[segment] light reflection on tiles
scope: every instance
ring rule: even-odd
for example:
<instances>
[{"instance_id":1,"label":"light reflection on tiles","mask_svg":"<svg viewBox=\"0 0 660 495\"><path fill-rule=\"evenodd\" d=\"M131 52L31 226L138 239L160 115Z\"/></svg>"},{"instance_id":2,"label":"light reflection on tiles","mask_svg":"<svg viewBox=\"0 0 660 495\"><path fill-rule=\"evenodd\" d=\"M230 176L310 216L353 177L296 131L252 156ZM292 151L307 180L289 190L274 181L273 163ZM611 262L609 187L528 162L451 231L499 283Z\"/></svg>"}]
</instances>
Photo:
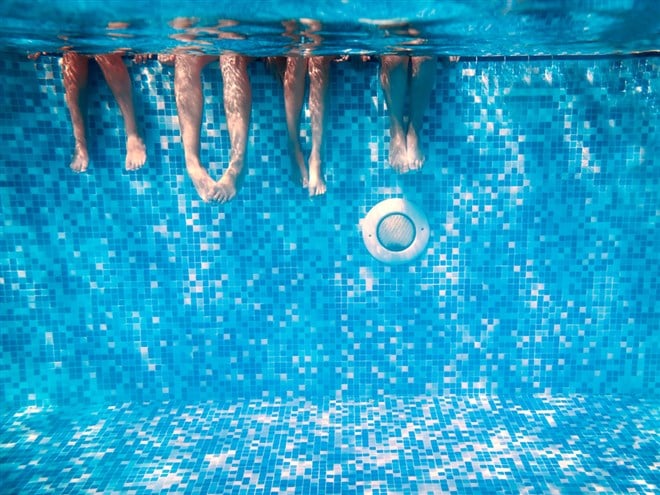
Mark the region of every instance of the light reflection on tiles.
<instances>
[{"instance_id":1,"label":"light reflection on tiles","mask_svg":"<svg viewBox=\"0 0 660 495\"><path fill-rule=\"evenodd\" d=\"M516 400L482 396L406 397L388 396L366 401L242 401L223 403L136 405L125 404L101 409L66 409L26 410L4 416L0 435L4 489L27 494L83 492L88 493L333 493L527 493L532 494L593 492L604 493L657 493L660 462L660 402L648 400L575 396L539 397Z\"/></svg>"}]
</instances>

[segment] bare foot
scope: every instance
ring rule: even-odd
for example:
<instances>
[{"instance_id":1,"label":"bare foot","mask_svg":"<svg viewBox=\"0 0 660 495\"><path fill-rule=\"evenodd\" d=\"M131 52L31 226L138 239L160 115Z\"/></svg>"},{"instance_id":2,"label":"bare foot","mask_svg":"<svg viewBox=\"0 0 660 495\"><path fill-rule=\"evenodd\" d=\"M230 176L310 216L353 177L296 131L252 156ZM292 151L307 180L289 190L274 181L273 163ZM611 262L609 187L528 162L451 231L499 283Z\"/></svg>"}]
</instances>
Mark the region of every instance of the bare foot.
<instances>
[{"instance_id":1,"label":"bare foot","mask_svg":"<svg viewBox=\"0 0 660 495\"><path fill-rule=\"evenodd\" d=\"M391 133L389 153L389 161L391 166L399 173L405 173L409 171L408 166L408 162L406 142L405 135L398 133Z\"/></svg>"},{"instance_id":2,"label":"bare foot","mask_svg":"<svg viewBox=\"0 0 660 495\"><path fill-rule=\"evenodd\" d=\"M201 199L206 202L213 200L213 192L216 184L205 169L201 166L195 167L189 166L191 167L187 167L187 171Z\"/></svg>"},{"instance_id":3,"label":"bare foot","mask_svg":"<svg viewBox=\"0 0 660 495\"><path fill-rule=\"evenodd\" d=\"M86 171L89 163L89 158L88 153L86 148L77 144L76 145L74 150L74 154L70 164L70 168L77 173L82 173Z\"/></svg>"},{"instance_id":4,"label":"bare foot","mask_svg":"<svg viewBox=\"0 0 660 495\"><path fill-rule=\"evenodd\" d=\"M212 195L212 200L222 203L226 203L232 200L236 195L238 188L238 180L240 176L234 168L230 165L220 179L215 185Z\"/></svg>"},{"instance_id":5,"label":"bare foot","mask_svg":"<svg viewBox=\"0 0 660 495\"><path fill-rule=\"evenodd\" d=\"M130 171L136 170L143 166L146 161L146 148L141 138L135 135L130 135L127 139L126 147L127 151L125 163L126 169Z\"/></svg>"},{"instance_id":6,"label":"bare foot","mask_svg":"<svg viewBox=\"0 0 660 495\"><path fill-rule=\"evenodd\" d=\"M408 133L406 142L407 146L407 160L409 171L419 171L423 166L425 161L425 157L420 148L417 134L414 129L410 126Z\"/></svg>"},{"instance_id":7,"label":"bare foot","mask_svg":"<svg viewBox=\"0 0 660 495\"><path fill-rule=\"evenodd\" d=\"M303 154L302 150L299 148L290 147L291 167L290 177L293 182L305 188L307 188L309 184L309 177Z\"/></svg>"},{"instance_id":8,"label":"bare foot","mask_svg":"<svg viewBox=\"0 0 660 495\"><path fill-rule=\"evenodd\" d=\"M309 165L310 165L308 190L310 198L311 197L325 194L327 187L323 177L320 161L318 159L310 157Z\"/></svg>"}]
</instances>

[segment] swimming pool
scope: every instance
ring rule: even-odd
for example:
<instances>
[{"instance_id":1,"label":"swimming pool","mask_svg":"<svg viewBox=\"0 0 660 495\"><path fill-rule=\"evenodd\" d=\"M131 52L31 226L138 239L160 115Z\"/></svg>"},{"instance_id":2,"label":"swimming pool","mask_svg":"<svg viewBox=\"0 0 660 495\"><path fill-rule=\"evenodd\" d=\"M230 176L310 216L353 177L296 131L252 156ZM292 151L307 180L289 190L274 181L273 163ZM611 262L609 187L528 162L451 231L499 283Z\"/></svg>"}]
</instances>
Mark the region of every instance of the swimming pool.
<instances>
[{"instance_id":1,"label":"swimming pool","mask_svg":"<svg viewBox=\"0 0 660 495\"><path fill-rule=\"evenodd\" d=\"M660 229L658 58L654 53L590 54L560 56L541 43L538 57L465 49L458 63L438 65L436 86L425 119L426 164L420 173L398 175L387 164L388 120L376 61L333 64L325 154L327 194L312 200L289 180L282 88L266 66L257 60L250 65L253 99L248 149L248 174L237 198L223 206L202 203L185 172L173 88L173 70L152 59L140 65L127 58L138 119L147 146L148 164L137 172L124 171L121 116L97 67L90 66L89 126L91 163L85 175L68 169L73 143L62 85L60 58L53 52L28 61L24 35L2 58L0 201L3 221L0 235L1 475L3 493L650 493L658 492L660 343L658 294ZM388 266L372 258L363 243L359 224L373 206L387 198L407 198L425 211L431 231L428 246L414 262ZM229 150L217 61L203 71L204 114L200 152L215 177L226 166ZM608 20L639 12L631 2L591 3ZM552 18L577 18L566 5L555 11ZM657 49L657 37L640 42L639 50ZM302 120L306 149L311 139L308 118Z\"/></svg>"}]
</instances>

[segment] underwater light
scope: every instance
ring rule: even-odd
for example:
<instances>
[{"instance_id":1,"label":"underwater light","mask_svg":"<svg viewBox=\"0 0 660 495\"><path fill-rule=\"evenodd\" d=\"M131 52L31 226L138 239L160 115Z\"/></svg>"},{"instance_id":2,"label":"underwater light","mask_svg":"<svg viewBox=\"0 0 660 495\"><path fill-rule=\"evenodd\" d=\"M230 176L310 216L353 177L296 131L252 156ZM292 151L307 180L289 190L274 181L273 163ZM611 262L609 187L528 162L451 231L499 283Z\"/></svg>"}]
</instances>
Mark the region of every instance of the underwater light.
<instances>
[{"instance_id":1,"label":"underwater light","mask_svg":"<svg viewBox=\"0 0 660 495\"><path fill-rule=\"evenodd\" d=\"M429 239L430 231L426 216L416 205L402 198L392 198L380 202L371 209L361 223L363 241L370 254L379 261L390 264L410 262L420 255L426 247Z\"/></svg>"}]
</instances>

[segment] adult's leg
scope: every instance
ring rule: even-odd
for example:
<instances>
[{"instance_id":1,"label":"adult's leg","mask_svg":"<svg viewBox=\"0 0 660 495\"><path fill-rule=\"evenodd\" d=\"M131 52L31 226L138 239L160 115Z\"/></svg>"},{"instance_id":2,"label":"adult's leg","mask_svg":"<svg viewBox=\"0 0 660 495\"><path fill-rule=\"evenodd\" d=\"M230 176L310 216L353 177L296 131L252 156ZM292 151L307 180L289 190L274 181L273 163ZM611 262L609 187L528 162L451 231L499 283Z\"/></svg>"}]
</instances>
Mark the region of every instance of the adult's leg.
<instances>
[{"instance_id":1,"label":"adult's leg","mask_svg":"<svg viewBox=\"0 0 660 495\"><path fill-rule=\"evenodd\" d=\"M146 149L142 139L138 133L134 109L130 77L120 54L107 54L96 56L95 59L101 68L105 78L120 108L124 121L126 137L126 149L125 166L127 170L136 170L144 165L146 158Z\"/></svg>"},{"instance_id":2,"label":"adult's leg","mask_svg":"<svg viewBox=\"0 0 660 495\"><path fill-rule=\"evenodd\" d=\"M388 110L390 125L390 137L389 160L391 166L400 173L408 172L406 140L407 129L404 121L404 113L408 92L408 67L410 59L408 56L388 55L381 57L381 67L380 80Z\"/></svg>"},{"instance_id":3,"label":"adult's leg","mask_svg":"<svg viewBox=\"0 0 660 495\"><path fill-rule=\"evenodd\" d=\"M176 104L183 145L186 169L200 197L205 201L211 201L215 183L201 163L200 156L200 131L203 103L201 83L201 69L215 57L184 54L178 54L175 59L175 76L174 80Z\"/></svg>"},{"instance_id":4,"label":"adult's leg","mask_svg":"<svg viewBox=\"0 0 660 495\"><path fill-rule=\"evenodd\" d=\"M321 195L326 192L326 184L323 176L322 155L325 126L325 109L327 97L327 92L329 80L330 64L331 58L319 56L317 57L311 57L308 62L308 68L310 81L309 102L312 130L312 146L309 161L309 196Z\"/></svg>"},{"instance_id":5,"label":"adult's leg","mask_svg":"<svg viewBox=\"0 0 660 495\"><path fill-rule=\"evenodd\" d=\"M229 201L235 197L244 169L252 101L251 86L247 69L248 57L234 54L225 54L220 56L220 62L223 78L223 96L231 147L229 164L220 180L216 183L213 195L214 199L222 203Z\"/></svg>"},{"instance_id":6,"label":"adult's leg","mask_svg":"<svg viewBox=\"0 0 660 495\"><path fill-rule=\"evenodd\" d=\"M300 138L300 128L301 112L303 104L308 60L304 57L298 57L294 56L287 58L283 84L287 130L288 134L288 145L291 162L291 175L292 179L304 187L308 187L309 176L302 149Z\"/></svg>"},{"instance_id":7,"label":"adult's leg","mask_svg":"<svg viewBox=\"0 0 660 495\"><path fill-rule=\"evenodd\" d=\"M431 94L435 84L437 68L437 59L434 57L412 57L411 63L410 111L409 120L409 124L406 137L406 141L409 166L411 170L418 170L423 166L425 159L419 140L423 124L423 118L428 106Z\"/></svg>"},{"instance_id":8,"label":"adult's leg","mask_svg":"<svg viewBox=\"0 0 660 495\"><path fill-rule=\"evenodd\" d=\"M86 94L88 75L88 57L72 52L64 52L62 68L66 102L69 110L73 131L75 146L70 168L75 172L85 172L89 163L89 157L87 145L85 124L86 102Z\"/></svg>"}]
</instances>

